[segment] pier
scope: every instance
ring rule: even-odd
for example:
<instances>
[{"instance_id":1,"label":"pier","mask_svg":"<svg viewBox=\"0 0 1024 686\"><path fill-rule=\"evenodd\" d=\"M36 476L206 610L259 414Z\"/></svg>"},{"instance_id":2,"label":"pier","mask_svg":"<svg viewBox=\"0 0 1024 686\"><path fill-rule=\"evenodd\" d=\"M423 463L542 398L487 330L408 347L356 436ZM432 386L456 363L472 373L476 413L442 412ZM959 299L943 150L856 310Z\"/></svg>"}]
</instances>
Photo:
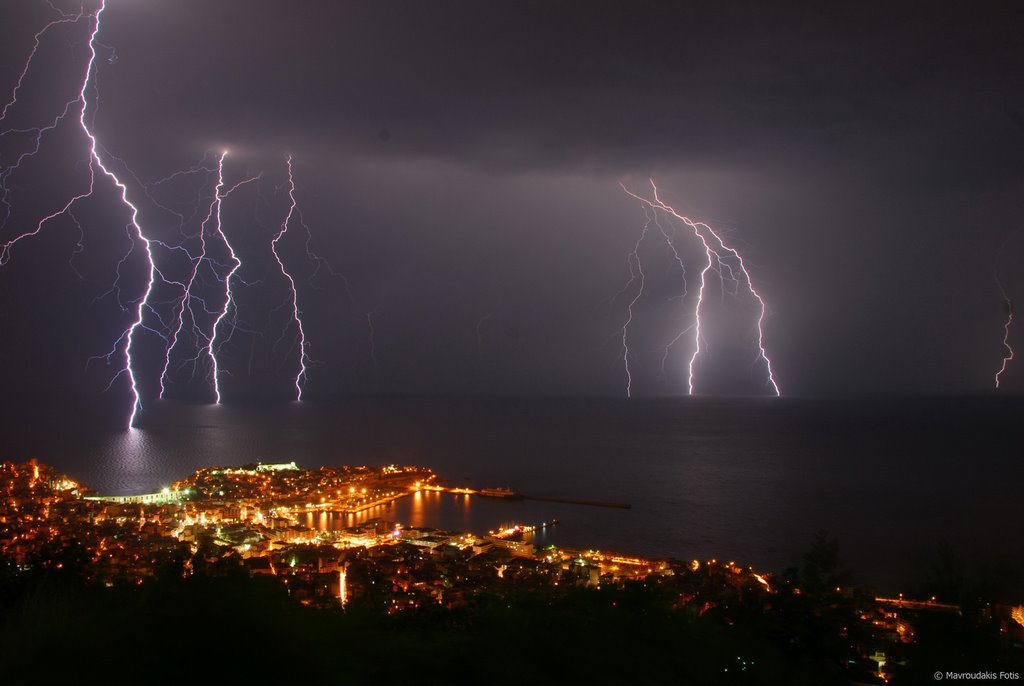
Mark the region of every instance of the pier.
<instances>
[{"instance_id":1,"label":"pier","mask_svg":"<svg viewBox=\"0 0 1024 686\"><path fill-rule=\"evenodd\" d=\"M476 489L465 487L450 487L431 485L422 487L418 490L444 492L458 494L471 495L510 500L529 500L598 507L625 509L631 509L631 503L566 497L558 496L543 496L522 494L506 488L498 488Z\"/></svg>"}]
</instances>

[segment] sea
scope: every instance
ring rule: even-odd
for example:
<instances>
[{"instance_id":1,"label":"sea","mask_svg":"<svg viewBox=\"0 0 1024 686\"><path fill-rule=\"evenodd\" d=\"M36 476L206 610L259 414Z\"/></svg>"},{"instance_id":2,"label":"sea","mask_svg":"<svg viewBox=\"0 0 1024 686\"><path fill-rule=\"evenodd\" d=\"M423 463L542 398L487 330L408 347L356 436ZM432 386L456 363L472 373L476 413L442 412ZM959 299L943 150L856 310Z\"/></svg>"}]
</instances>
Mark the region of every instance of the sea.
<instances>
[{"instance_id":1,"label":"sea","mask_svg":"<svg viewBox=\"0 0 1024 686\"><path fill-rule=\"evenodd\" d=\"M301 467L398 464L430 467L451 486L506 487L527 495L630 504L628 509L532 500L511 500L437 493L404 498L364 514L404 524L480 533L511 523L559 522L539 531L535 543L691 560L730 560L774 573L799 563L820 530L837 540L841 559L855 583L892 593L920 588L944 566L971 576L1024 580L1024 398L985 396L912 396L833 399L783 398L679 398L635 399L409 396L250 404L198 405L153 400L131 431L95 408L64 408L52 403L39 413L21 408L0 418L0 460L38 459L102 494L152 493L201 467L294 461ZM326 528L343 523L320 518L312 524Z\"/></svg>"}]
</instances>

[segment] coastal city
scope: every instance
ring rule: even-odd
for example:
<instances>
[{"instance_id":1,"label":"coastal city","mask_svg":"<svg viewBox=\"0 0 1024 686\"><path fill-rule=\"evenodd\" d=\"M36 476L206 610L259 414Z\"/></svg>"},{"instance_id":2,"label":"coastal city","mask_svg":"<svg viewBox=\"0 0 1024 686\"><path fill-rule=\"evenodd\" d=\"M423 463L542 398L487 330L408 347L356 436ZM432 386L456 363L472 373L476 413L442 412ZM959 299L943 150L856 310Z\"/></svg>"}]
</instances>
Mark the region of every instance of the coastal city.
<instances>
[{"instance_id":1,"label":"coastal city","mask_svg":"<svg viewBox=\"0 0 1024 686\"><path fill-rule=\"evenodd\" d=\"M1024 2L641 2L0 0L0 686L148 684L284 685L889 686L1024 679L1024 533L1018 523L1024 488L1024 78Z\"/></svg>"},{"instance_id":2,"label":"coastal city","mask_svg":"<svg viewBox=\"0 0 1024 686\"><path fill-rule=\"evenodd\" d=\"M844 666L866 683L886 683L916 640L918 620L940 615L961 616L962 607L931 598L917 599L866 594L851 587L801 589L793 579L780 579L730 561L650 559L610 552L534 545L534 528L557 522L508 524L485 533L446 531L428 527L412 527L375 517L344 528L316 529L300 523L311 512L353 514L429 490L453 491L461 497L516 497L504 489L445 488L444 480L427 467L399 466L301 469L293 462L204 468L156 493L105 497L38 462L0 464L0 555L18 572L73 564L89 583L105 587L142 584L155 577L242 573L276 579L296 603L327 610L363 604L393 615L430 607L454 610L472 603L477 596L560 589L623 589L634 583L661 590L673 608L721 618L728 625L741 608L769 614L787 598L816 595L837 621ZM1024 606L989 606L980 614L1002 641L1018 648L1024 640Z\"/></svg>"}]
</instances>

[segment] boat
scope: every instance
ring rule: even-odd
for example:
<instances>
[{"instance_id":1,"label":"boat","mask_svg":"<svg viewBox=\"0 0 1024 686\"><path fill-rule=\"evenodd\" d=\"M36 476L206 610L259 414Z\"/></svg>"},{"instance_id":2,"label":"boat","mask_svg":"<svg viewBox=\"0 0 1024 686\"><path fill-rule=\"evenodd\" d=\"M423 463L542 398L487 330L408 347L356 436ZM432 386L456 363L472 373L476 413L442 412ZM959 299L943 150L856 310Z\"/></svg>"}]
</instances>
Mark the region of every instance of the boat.
<instances>
[{"instance_id":1,"label":"boat","mask_svg":"<svg viewBox=\"0 0 1024 686\"><path fill-rule=\"evenodd\" d=\"M502 487L496 488L487 488L479 490L477 494L481 496L510 499L523 499L523 496L516 493L511 489Z\"/></svg>"}]
</instances>

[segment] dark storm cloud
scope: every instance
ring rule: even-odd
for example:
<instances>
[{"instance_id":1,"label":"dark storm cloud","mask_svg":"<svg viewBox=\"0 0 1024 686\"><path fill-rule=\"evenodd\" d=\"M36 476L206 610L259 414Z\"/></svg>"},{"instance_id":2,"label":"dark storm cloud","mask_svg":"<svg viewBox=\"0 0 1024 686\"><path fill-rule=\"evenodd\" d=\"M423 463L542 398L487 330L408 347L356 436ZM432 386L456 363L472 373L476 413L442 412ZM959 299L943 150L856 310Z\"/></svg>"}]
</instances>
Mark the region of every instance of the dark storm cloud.
<instances>
[{"instance_id":1,"label":"dark storm cloud","mask_svg":"<svg viewBox=\"0 0 1024 686\"><path fill-rule=\"evenodd\" d=\"M371 155L427 155L500 168L591 165L599 168L647 170L680 162L719 165L768 164L781 156L791 160L833 158L849 163L881 162L883 154L916 171L930 170L943 177L966 165L973 175L1006 172L1017 159L1010 143L1021 143L1006 112L1022 108L1021 79L1011 65L1022 63L1014 5L906 6L864 4L803 6L756 3L368 3L184 2L165 7L150 3L119 7L108 19L125 63L110 80L124 76L145 84L146 97L118 103L122 121L146 117L179 144L196 134L222 138L228 120L232 138L255 146L273 140ZM161 110L189 127L151 118Z\"/></svg>"},{"instance_id":2,"label":"dark storm cloud","mask_svg":"<svg viewBox=\"0 0 1024 686\"><path fill-rule=\"evenodd\" d=\"M96 127L105 146L145 179L159 178L224 145L232 148L231 173L264 171L263 199L231 207L232 235L244 239L255 287L242 296L256 326L268 321L281 295L265 243L282 214L283 154L295 152L300 204L317 248L350 280L352 299L330 278L302 291L316 368L314 392L472 390L622 393L621 300L612 298L628 279L626 260L645 218L617 186L619 179L640 188L651 173L678 208L721 225L744 254L769 305L767 342L785 393L986 389L1001 351L1002 300L991 276L997 268L1011 297L1023 300L1021 218L1024 88L1020 11L1013 2L950 5L895 3L318 2L110 0L104 19L102 54ZM124 240L116 221L108 234L86 233L86 294L66 266L68 230L25 250L32 259L50 258L68 279L57 287L25 260L0 275L43 299L25 299L9 288L2 295L11 326L33 326L40 310L76 309L62 333L104 316L85 306L108 286L98 248ZM638 304L636 373L644 393L679 393L689 352L679 348L661 375L662 347L690 322L690 303L669 300L679 283L662 247L650 243L644 256L652 270L646 299ZM251 394L287 389L291 358L269 350L276 334L238 349L238 386ZM22 2L3 6L3 93L47 9ZM110 342L111 331L96 325L90 341L49 374L60 379ZM46 59L82 64L86 44L70 34ZM754 363L721 345L707 368L746 371ZM61 172L71 178L79 148L72 131L60 140L68 158ZM34 342L7 340L10 365L31 356ZM149 229L158 233L167 219L149 204L142 212ZM366 312L374 312L376 366L370 359ZM286 259L309 272L297 243ZM699 249L690 256L691 279L699 265Z\"/></svg>"}]
</instances>

